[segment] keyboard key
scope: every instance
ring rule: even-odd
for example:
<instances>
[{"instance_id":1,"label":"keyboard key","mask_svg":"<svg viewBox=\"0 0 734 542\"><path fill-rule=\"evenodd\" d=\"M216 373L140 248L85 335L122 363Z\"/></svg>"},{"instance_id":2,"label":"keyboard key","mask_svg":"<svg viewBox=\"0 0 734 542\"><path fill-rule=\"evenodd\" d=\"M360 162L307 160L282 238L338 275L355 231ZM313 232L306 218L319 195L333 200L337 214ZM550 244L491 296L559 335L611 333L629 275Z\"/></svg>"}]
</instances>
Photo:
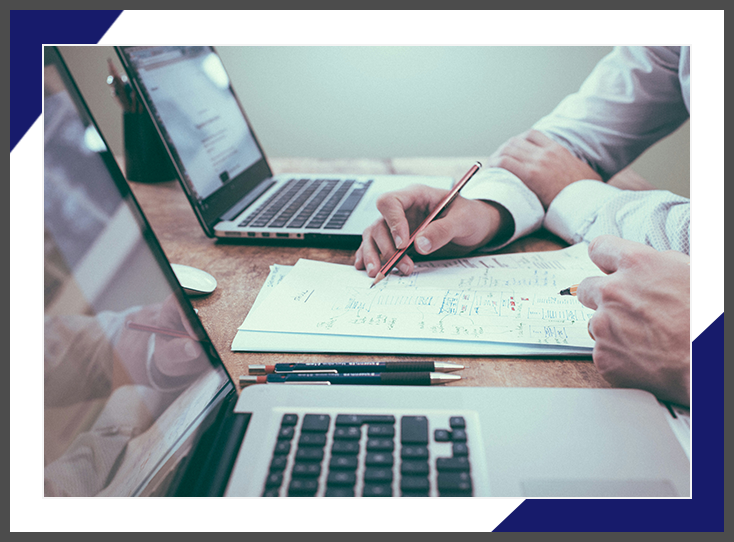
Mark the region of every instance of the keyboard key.
<instances>
[{"instance_id":1,"label":"keyboard key","mask_svg":"<svg viewBox=\"0 0 734 542\"><path fill-rule=\"evenodd\" d=\"M289 486L288 493L289 496L314 496L318 488L318 480L312 479L292 479Z\"/></svg>"},{"instance_id":2,"label":"keyboard key","mask_svg":"<svg viewBox=\"0 0 734 542\"><path fill-rule=\"evenodd\" d=\"M401 458L405 460L406 459L428 459L429 455L427 446L416 446L412 445L406 446L404 445L401 450Z\"/></svg>"},{"instance_id":3,"label":"keyboard key","mask_svg":"<svg viewBox=\"0 0 734 542\"><path fill-rule=\"evenodd\" d=\"M428 475L429 471L429 466L428 461L422 460L403 460L401 463L401 475Z\"/></svg>"},{"instance_id":4,"label":"keyboard key","mask_svg":"<svg viewBox=\"0 0 734 542\"><path fill-rule=\"evenodd\" d=\"M283 426L296 425L298 420L298 416L295 414L284 414L281 422L281 426Z\"/></svg>"},{"instance_id":5,"label":"keyboard key","mask_svg":"<svg viewBox=\"0 0 734 542\"><path fill-rule=\"evenodd\" d=\"M461 416L454 416L449 418L449 426L453 429L461 428L465 428L466 424L465 423L465 419Z\"/></svg>"},{"instance_id":6,"label":"keyboard key","mask_svg":"<svg viewBox=\"0 0 734 542\"><path fill-rule=\"evenodd\" d=\"M470 471L470 464L467 457L441 457L436 459L436 467L439 472L444 471Z\"/></svg>"},{"instance_id":7,"label":"keyboard key","mask_svg":"<svg viewBox=\"0 0 734 542\"><path fill-rule=\"evenodd\" d=\"M327 486L344 486L353 487L356 483L356 473L348 471L334 471L329 473L327 479Z\"/></svg>"},{"instance_id":8,"label":"keyboard key","mask_svg":"<svg viewBox=\"0 0 734 542\"><path fill-rule=\"evenodd\" d=\"M290 441L280 440L276 443L273 454L276 455L285 455L289 454L291 446Z\"/></svg>"},{"instance_id":9,"label":"keyboard key","mask_svg":"<svg viewBox=\"0 0 734 542\"><path fill-rule=\"evenodd\" d=\"M467 493L471 494L472 490L472 483L471 478L468 472L439 472L437 479L437 483L440 495L444 496L444 493Z\"/></svg>"},{"instance_id":10,"label":"keyboard key","mask_svg":"<svg viewBox=\"0 0 734 542\"><path fill-rule=\"evenodd\" d=\"M332 449L332 454L336 454L355 455L359 453L359 441L337 441L339 440L333 442Z\"/></svg>"},{"instance_id":11,"label":"keyboard key","mask_svg":"<svg viewBox=\"0 0 734 542\"><path fill-rule=\"evenodd\" d=\"M451 435L449 431L442 429L436 429L434 432L434 440L437 442L446 442L450 441L451 437Z\"/></svg>"},{"instance_id":12,"label":"keyboard key","mask_svg":"<svg viewBox=\"0 0 734 542\"><path fill-rule=\"evenodd\" d=\"M335 422L337 426L346 425L378 424L395 424L395 417L392 415L343 415L338 415Z\"/></svg>"},{"instance_id":13,"label":"keyboard key","mask_svg":"<svg viewBox=\"0 0 734 542\"><path fill-rule=\"evenodd\" d=\"M267 488L263 493L263 497L279 497L279 488Z\"/></svg>"},{"instance_id":14,"label":"keyboard key","mask_svg":"<svg viewBox=\"0 0 734 542\"><path fill-rule=\"evenodd\" d=\"M293 426L285 426L287 427L283 427L279 430L278 437L279 440L288 440L292 439L295 430Z\"/></svg>"},{"instance_id":15,"label":"keyboard key","mask_svg":"<svg viewBox=\"0 0 734 542\"><path fill-rule=\"evenodd\" d=\"M331 416L327 415L305 414L301 430L303 432L315 432L326 433L328 430Z\"/></svg>"},{"instance_id":16,"label":"keyboard key","mask_svg":"<svg viewBox=\"0 0 734 542\"><path fill-rule=\"evenodd\" d=\"M468 450L468 446L463 442L452 442L452 448L453 456L456 457L464 456L468 456L469 451Z\"/></svg>"},{"instance_id":17,"label":"keyboard key","mask_svg":"<svg viewBox=\"0 0 734 542\"><path fill-rule=\"evenodd\" d=\"M272 460L270 466L270 473L276 472L280 472L284 470L287 464L287 459L288 459L287 455L275 455Z\"/></svg>"},{"instance_id":18,"label":"keyboard key","mask_svg":"<svg viewBox=\"0 0 734 542\"><path fill-rule=\"evenodd\" d=\"M323 447L326 442L326 433L302 433L299 439L299 446L314 446Z\"/></svg>"},{"instance_id":19,"label":"keyboard key","mask_svg":"<svg viewBox=\"0 0 734 542\"><path fill-rule=\"evenodd\" d=\"M337 427L334 432L334 440L359 440L361 437L361 428L354 426L347 427Z\"/></svg>"},{"instance_id":20,"label":"keyboard key","mask_svg":"<svg viewBox=\"0 0 734 542\"><path fill-rule=\"evenodd\" d=\"M371 438L367 440L366 447L367 451L392 451L394 448L394 442L392 439L384 438Z\"/></svg>"},{"instance_id":21,"label":"keyboard key","mask_svg":"<svg viewBox=\"0 0 734 542\"><path fill-rule=\"evenodd\" d=\"M395 429L393 425L381 424L377 425L369 425L367 431L368 437L393 437L395 434Z\"/></svg>"},{"instance_id":22,"label":"keyboard key","mask_svg":"<svg viewBox=\"0 0 734 542\"><path fill-rule=\"evenodd\" d=\"M391 483L393 478L393 472L391 468L377 467L367 467L364 472L364 478L365 482L384 483Z\"/></svg>"},{"instance_id":23,"label":"keyboard key","mask_svg":"<svg viewBox=\"0 0 734 542\"><path fill-rule=\"evenodd\" d=\"M451 440L455 442L465 442L467 439L467 434L465 430L463 429L454 429L451 434Z\"/></svg>"},{"instance_id":24,"label":"keyboard key","mask_svg":"<svg viewBox=\"0 0 734 542\"><path fill-rule=\"evenodd\" d=\"M404 444L408 443L417 444L428 444L428 421L426 417L422 416L403 416L401 419L401 442Z\"/></svg>"},{"instance_id":25,"label":"keyboard key","mask_svg":"<svg viewBox=\"0 0 734 542\"><path fill-rule=\"evenodd\" d=\"M363 490L363 497L385 497L392 496L392 486L389 484L381 484L365 483Z\"/></svg>"},{"instance_id":26,"label":"keyboard key","mask_svg":"<svg viewBox=\"0 0 734 542\"><path fill-rule=\"evenodd\" d=\"M329 465L329 470L356 470L358 463L358 457L355 455L332 455Z\"/></svg>"},{"instance_id":27,"label":"keyboard key","mask_svg":"<svg viewBox=\"0 0 734 542\"><path fill-rule=\"evenodd\" d=\"M292 477L297 478L316 478L320 475L321 469L320 463L296 463L293 468L292 473Z\"/></svg>"},{"instance_id":28,"label":"keyboard key","mask_svg":"<svg viewBox=\"0 0 734 542\"><path fill-rule=\"evenodd\" d=\"M354 487L341 487L337 486L335 487L328 487L325 493L325 497L354 497Z\"/></svg>"},{"instance_id":29,"label":"keyboard key","mask_svg":"<svg viewBox=\"0 0 734 542\"><path fill-rule=\"evenodd\" d=\"M429 480L427 476L419 476L411 475L411 476L402 476L400 483L401 492L428 492L430 488Z\"/></svg>"},{"instance_id":30,"label":"keyboard key","mask_svg":"<svg viewBox=\"0 0 734 542\"><path fill-rule=\"evenodd\" d=\"M265 484L266 488L276 487L280 487L282 483L283 477L283 473L272 473L267 476Z\"/></svg>"},{"instance_id":31,"label":"keyboard key","mask_svg":"<svg viewBox=\"0 0 734 542\"><path fill-rule=\"evenodd\" d=\"M320 462L323 458L324 453L323 449L315 447L307 447L303 448L299 448L296 452L296 462L307 462L311 461Z\"/></svg>"},{"instance_id":32,"label":"keyboard key","mask_svg":"<svg viewBox=\"0 0 734 542\"><path fill-rule=\"evenodd\" d=\"M392 453L376 452L367 452L365 459L365 465L370 466L392 466L394 461Z\"/></svg>"}]
</instances>

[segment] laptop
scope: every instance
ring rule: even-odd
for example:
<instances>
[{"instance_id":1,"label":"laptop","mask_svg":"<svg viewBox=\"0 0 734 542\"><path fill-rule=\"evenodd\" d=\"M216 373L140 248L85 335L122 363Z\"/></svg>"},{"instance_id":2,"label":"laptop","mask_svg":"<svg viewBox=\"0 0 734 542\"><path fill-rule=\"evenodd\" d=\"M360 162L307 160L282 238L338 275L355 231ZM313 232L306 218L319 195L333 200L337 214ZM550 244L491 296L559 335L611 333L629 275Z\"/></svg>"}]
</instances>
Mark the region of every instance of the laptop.
<instances>
[{"instance_id":1,"label":"laptop","mask_svg":"<svg viewBox=\"0 0 734 542\"><path fill-rule=\"evenodd\" d=\"M57 49L44 48L45 295L44 300L44 478L45 496L347 496L668 497L690 497L690 459L675 430L673 412L645 391L622 389L491 388L485 387L255 384L244 388L239 394L90 114Z\"/></svg>"},{"instance_id":2,"label":"laptop","mask_svg":"<svg viewBox=\"0 0 734 542\"><path fill-rule=\"evenodd\" d=\"M452 179L447 177L392 175L335 175L306 173L273 175L262 148L235 92L219 55L213 47L119 46L116 50L134 88L151 117L174 166L176 174L205 233L211 237L282 240L286 239L320 245L346 246L359 244L363 230L378 218L376 200L382 193L403 188L416 183L447 189L451 187Z\"/></svg>"}]
</instances>

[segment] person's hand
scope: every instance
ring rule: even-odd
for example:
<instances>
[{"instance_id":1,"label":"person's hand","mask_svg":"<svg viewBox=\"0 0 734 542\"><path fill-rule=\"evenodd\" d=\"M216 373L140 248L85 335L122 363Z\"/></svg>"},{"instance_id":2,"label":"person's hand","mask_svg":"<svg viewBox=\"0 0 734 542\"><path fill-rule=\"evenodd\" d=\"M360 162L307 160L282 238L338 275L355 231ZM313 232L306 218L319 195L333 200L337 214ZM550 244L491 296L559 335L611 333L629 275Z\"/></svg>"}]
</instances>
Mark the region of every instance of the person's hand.
<instances>
[{"instance_id":1,"label":"person's hand","mask_svg":"<svg viewBox=\"0 0 734 542\"><path fill-rule=\"evenodd\" d=\"M521 135L511 138L491 155L487 165L506 169L522 180L538 197L546 210L561 190L573 182L590 179L601 181L601 177L587 164L573 155L564 147L537 130L529 130Z\"/></svg>"},{"instance_id":2,"label":"person's hand","mask_svg":"<svg viewBox=\"0 0 734 542\"><path fill-rule=\"evenodd\" d=\"M154 334L154 349L152 361L160 373L167 376L176 377L198 374L206 368L208 362L198 338L184 317L175 296L171 295L161 304L147 305L128 317L126 321L152 326L186 332L191 338L172 337L162 334ZM125 327L121 333L116 349L119 359L123 366L124 375L120 375L116 380L122 383L148 383L148 375L146 369L148 354L148 332Z\"/></svg>"},{"instance_id":3,"label":"person's hand","mask_svg":"<svg viewBox=\"0 0 734 542\"><path fill-rule=\"evenodd\" d=\"M421 185L414 185L405 189L384 194L377 199L377 208L383 216L365 229L362 242L355 254L355 267L360 270L365 269L369 277L375 277L381 266L394 252L407 244L411 234L440 202L448 191ZM466 254L490 241L512 220L504 207L490 202L472 200L457 196L451 205L440 217L433 221L415 241L414 248L417 253L424 255L430 254L440 257L454 257ZM399 271L405 275L412 273L415 264L407 253L398 264Z\"/></svg>"},{"instance_id":4,"label":"person's hand","mask_svg":"<svg viewBox=\"0 0 734 542\"><path fill-rule=\"evenodd\" d=\"M586 278L577 287L577 298L584 305L596 311L589 321L589 332L595 340L593 360L601 375L613 386L642 389L652 392L658 399L688 406L690 402L690 258L676 251L659 252L643 244L607 235L594 238L589 246L589 257L607 276Z\"/></svg>"},{"instance_id":5,"label":"person's hand","mask_svg":"<svg viewBox=\"0 0 734 542\"><path fill-rule=\"evenodd\" d=\"M208 360L203 351L200 340L205 337L198 337L186 318L182 315L182 310L175 297L171 295L164 302L157 317L157 325L164 328L173 329L186 332L191 338L183 338L171 337L156 333L154 354L153 358L157 368L165 375L175 377L197 374L204 370L208 364Z\"/></svg>"}]
</instances>

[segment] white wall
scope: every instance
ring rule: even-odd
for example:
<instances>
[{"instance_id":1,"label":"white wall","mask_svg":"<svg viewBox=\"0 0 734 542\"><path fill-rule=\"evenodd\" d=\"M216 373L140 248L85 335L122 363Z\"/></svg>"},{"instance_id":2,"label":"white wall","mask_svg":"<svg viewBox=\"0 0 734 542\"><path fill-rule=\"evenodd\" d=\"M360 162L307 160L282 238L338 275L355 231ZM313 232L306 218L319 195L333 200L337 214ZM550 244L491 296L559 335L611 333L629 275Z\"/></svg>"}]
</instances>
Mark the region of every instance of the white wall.
<instances>
[{"instance_id":1,"label":"white wall","mask_svg":"<svg viewBox=\"0 0 734 542\"><path fill-rule=\"evenodd\" d=\"M487 156L510 136L520 133L553 108L566 94L575 91L594 65L611 47L552 46L548 47L417 46L413 47L368 46L360 47L223 46L218 48L235 88L268 157L306 156L322 158L433 156ZM106 88L107 58L112 58L120 70L113 48L103 46L65 46L60 48L114 152L122 153L122 128L120 112ZM690 137L688 123L647 152L632 165L635 170L655 185L689 197Z\"/></svg>"}]
</instances>

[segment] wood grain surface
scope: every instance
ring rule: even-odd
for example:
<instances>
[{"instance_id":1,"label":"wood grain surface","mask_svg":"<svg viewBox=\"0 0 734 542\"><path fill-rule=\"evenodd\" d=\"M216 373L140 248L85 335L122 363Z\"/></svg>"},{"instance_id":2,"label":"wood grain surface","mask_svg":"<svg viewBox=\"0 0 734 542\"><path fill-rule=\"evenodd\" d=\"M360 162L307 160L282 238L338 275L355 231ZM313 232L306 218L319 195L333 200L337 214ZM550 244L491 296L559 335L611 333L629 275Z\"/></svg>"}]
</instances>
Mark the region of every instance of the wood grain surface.
<instances>
[{"instance_id":1,"label":"wood grain surface","mask_svg":"<svg viewBox=\"0 0 734 542\"><path fill-rule=\"evenodd\" d=\"M354 255L354 248L334 249L295 245L274 244L266 241L222 241L206 237L178 183L174 181L151 184L130 182L136 196L170 261L203 269L212 274L218 282L217 290L209 296L192 298L192 302L227 369L236 383L239 375L247 374L248 365L295 361L350 360L430 359L456 362L466 366L460 373L462 380L449 385L456 386L588 387L609 387L597 371L590 358L546 358L433 356L429 358L401 355L369 355L258 353L231 352L231 344L238 327L245 318L268 274L270 264L293 265L301 258L351 265ZM398 174L445 175L458 179L477 158L420 158L321 160L306 158L283 158L269 160L274 173L301 172L371 174L393 173ZM556 250L565 246L564 242L546 231L542 230L504 248L499 252L522 252Z\"/></svg>"}]
</instances>

